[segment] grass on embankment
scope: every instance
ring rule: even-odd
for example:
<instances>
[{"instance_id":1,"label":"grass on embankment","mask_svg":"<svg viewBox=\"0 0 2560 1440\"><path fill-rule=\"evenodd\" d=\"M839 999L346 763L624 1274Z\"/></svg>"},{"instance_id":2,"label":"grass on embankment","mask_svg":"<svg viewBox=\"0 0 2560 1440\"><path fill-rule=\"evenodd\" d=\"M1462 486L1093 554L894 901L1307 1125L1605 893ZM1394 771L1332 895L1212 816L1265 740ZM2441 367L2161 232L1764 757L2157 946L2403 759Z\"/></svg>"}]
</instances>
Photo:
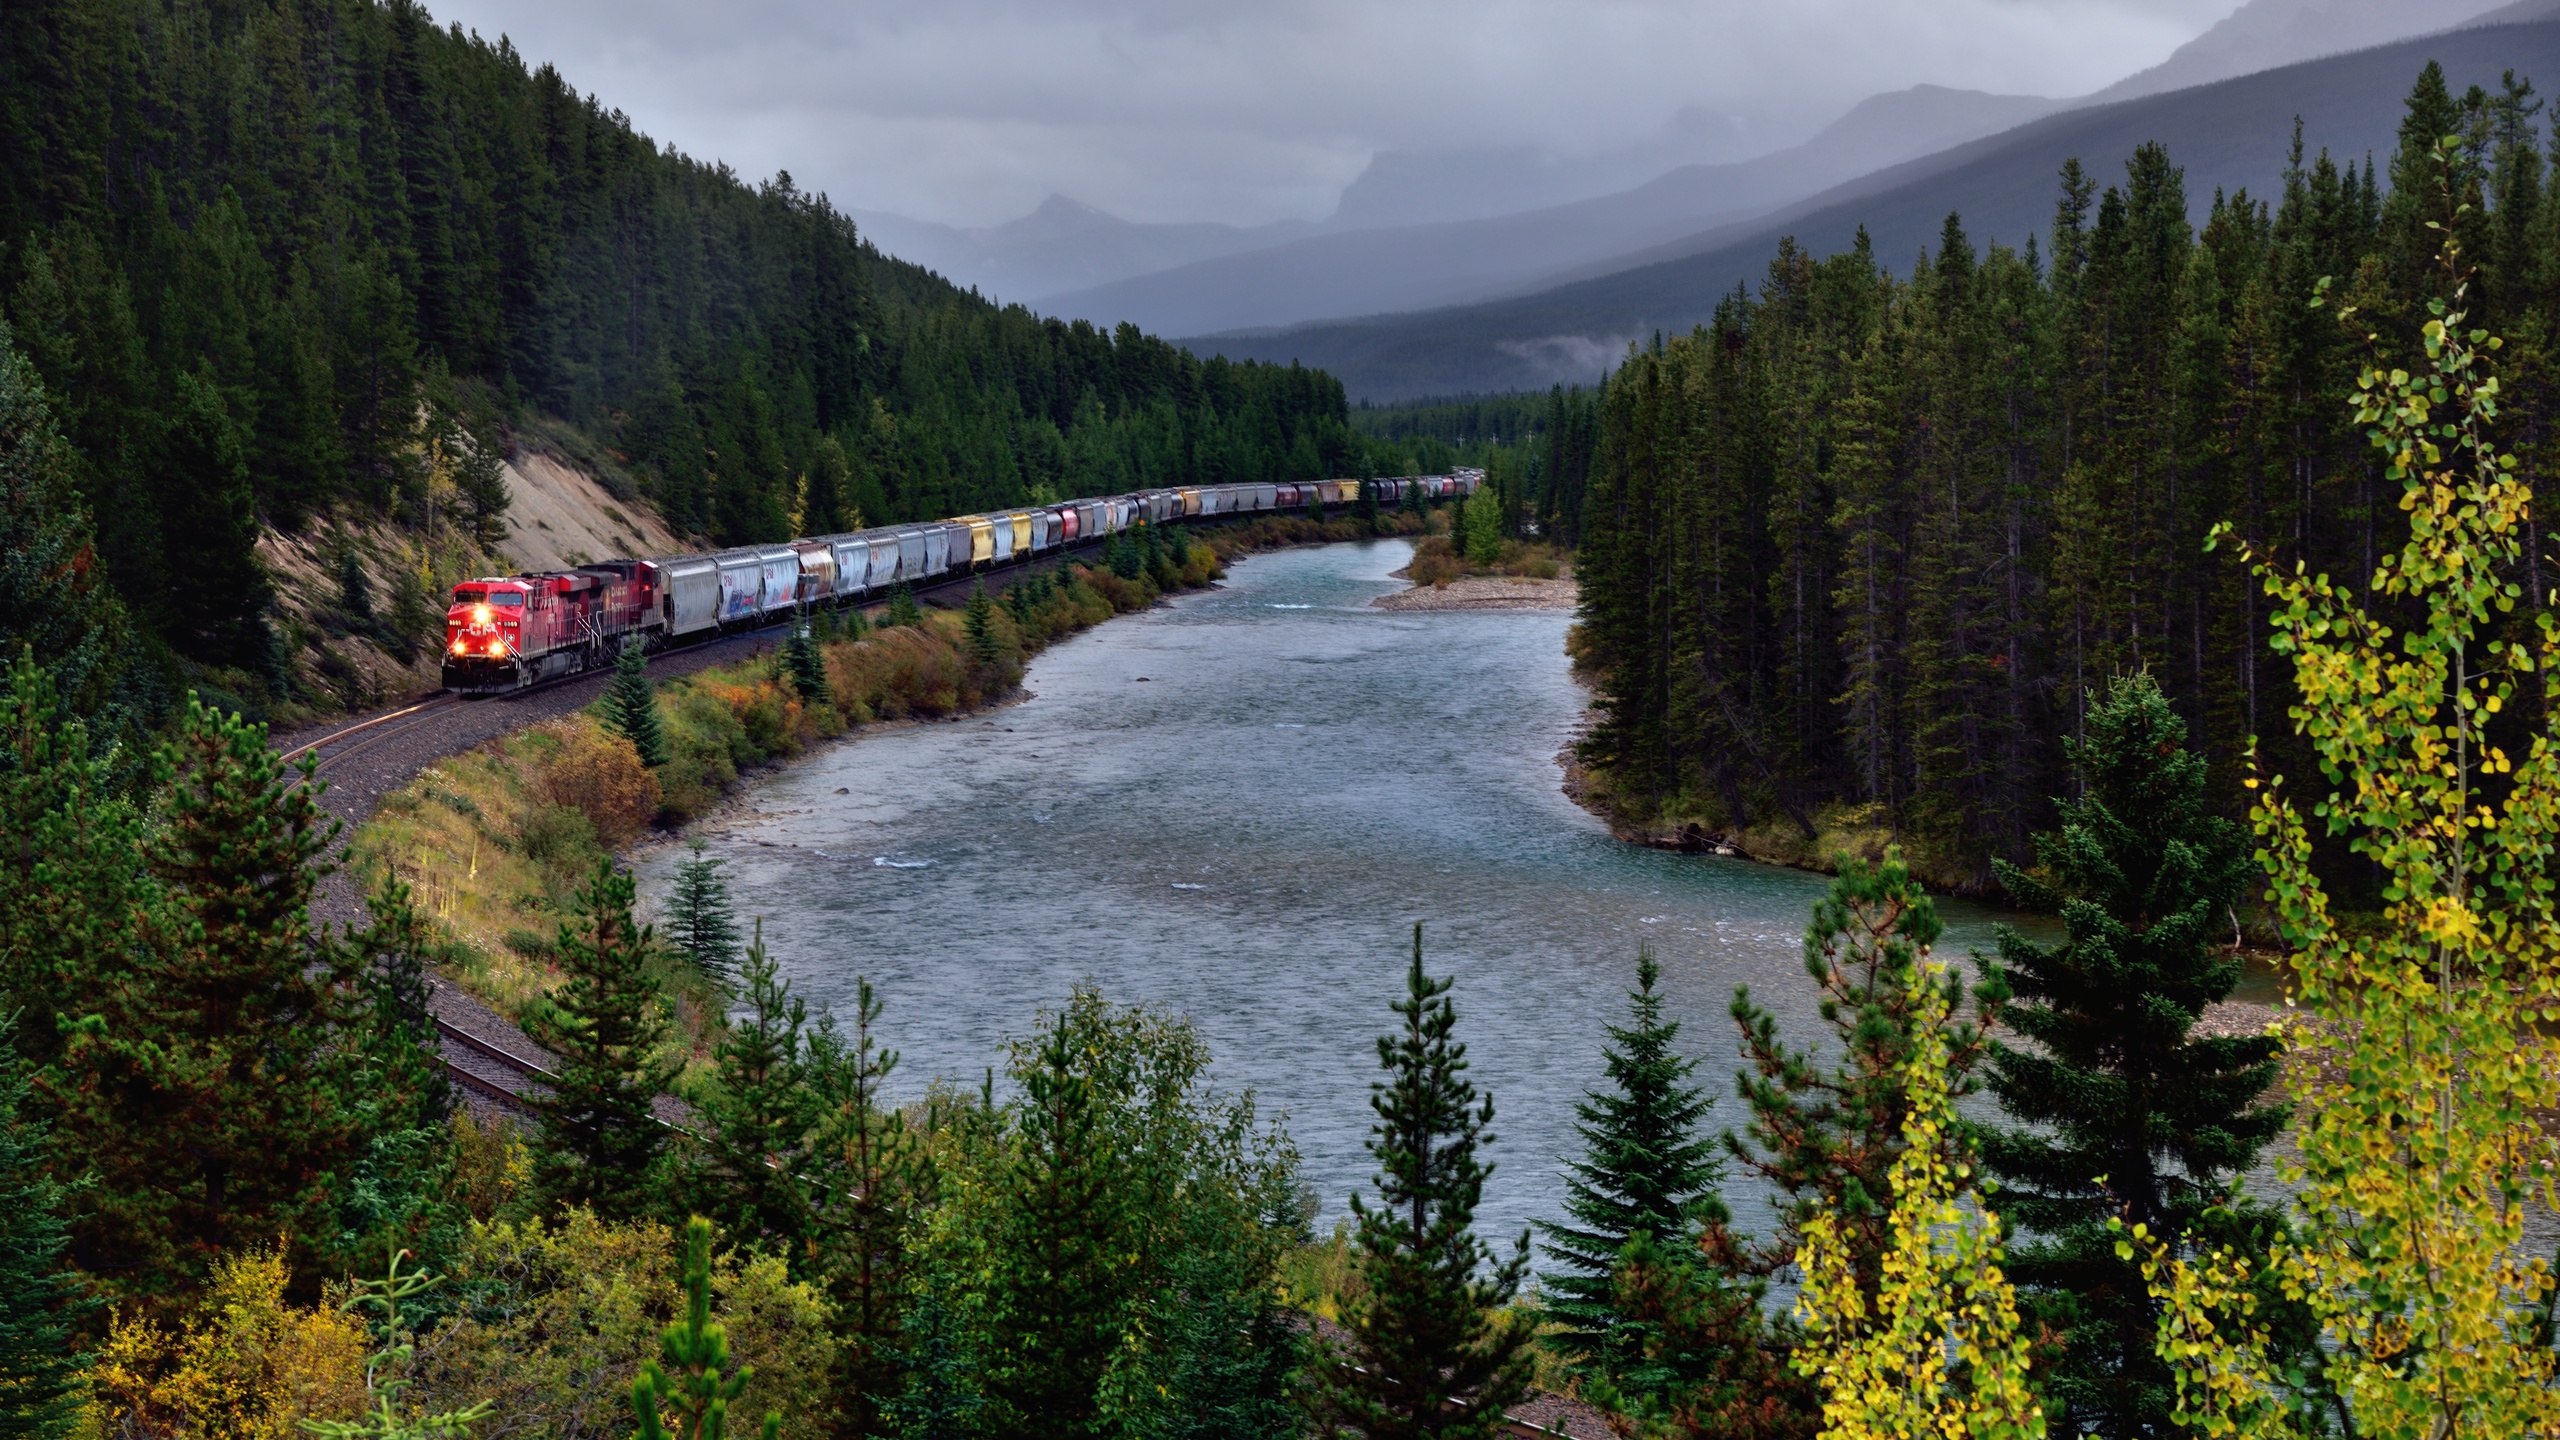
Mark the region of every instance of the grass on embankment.
<instances>
[{"instance_id":1,"label":"grass on embankment","mask_svg":"<svg viewBox=\"0 0 2560 1440\"><path fill-rule=\"evenodd\" d=\"M1287 515L1228 525L1192 538L1181 563L1164 556L1128 577L1099 562L1059 566L1054 583L1030 586L1028 604L997 603L990 618L993 662L973 656L962 612L927 610L918 625L864 625L857 637L821 630L830 695L820 704L802 699L776 652L667 681L656 692L671 758L653 773L590 712L547 722L438 763L385 799L350 842L353 862L368 879L387 868L408 883L447 941L445 974L504 1013L521 1019L543 1005L560 976L553 963L560 924L599 862L626 849L654 827L674 828L706 814L756 768L786 761L825 740L874 723L947 718L972 712L1015 692L1028 659L1060 638L1214 580L1233 556L1290 545L1365 538L1369 532L1355 521ZM698 1057L716 1036L725 1004L701 977L671 961L663 973L680 1033ZM1387 516L1379 529L1390 535L1420 530L1417 517Z\"/></svg>"}]
</instances>

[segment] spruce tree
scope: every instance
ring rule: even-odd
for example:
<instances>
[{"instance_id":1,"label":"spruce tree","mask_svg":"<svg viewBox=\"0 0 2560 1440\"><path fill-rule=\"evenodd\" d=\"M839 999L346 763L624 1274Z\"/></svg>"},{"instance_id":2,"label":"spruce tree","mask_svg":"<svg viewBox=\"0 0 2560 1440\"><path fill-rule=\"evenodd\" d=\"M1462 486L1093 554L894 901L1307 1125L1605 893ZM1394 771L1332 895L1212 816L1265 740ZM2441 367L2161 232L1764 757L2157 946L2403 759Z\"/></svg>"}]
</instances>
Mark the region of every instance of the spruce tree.
<instances>
[{"instance_id":1,"label":"spruce tree","mask_svg":"<svg viewBox=\"0 0 2560 1440\"><path fill-rule=\"evenodd\" d=\"M84 1360L74 1349L74 1323L84 1317L74 1278L67 1265L66 1193L51 1173L54 1160L48 1129L36 1111L14 1040L17 1016L0 1012L0 1440L46 1440L71 1434L79 1414L78 1383Z\"/></svg>"},{"instance_id":2,"label":"spruce tree","mask_svg":"<svg viewBox=\"0 0 2560 1440\"><path fill-rule=\"evenodd\" d=\"M2011 1117L2029 1127L1985 1136L1984 1160L2002 1181L2002 1218L2035 1238L2014 1248L2008 1265L2038 1319L2068 1342L2046 1385L2069 1427L2115 1436L2170 1433L2177 1401L2170 1373L2155 1351L2156 1312L2137 1261L2117 1257L2111 1220L2167 1236L2191 1234L2285 1123L2286 1110L2260 1100L2277 1079L2279 1042L2263 1036L2199 1037L2192 1030L2206 1008L2231 994L2241 963L2216 937L2254 868L2241 828L2212 809L2205 758L2185 748L2185 725L2148 674L2117 677L2089 711L2086 740L2066 743L2081 793L2058 802L2060 829L2036 836L2037 870L2000 865L2000 879L2023 908L2060 912L2068 938L2048 947L2002 926L1992 972L2018 995L2003 1021L2027 1045L1991 1044L1989 1086Z\"/></svg>"},{"instance_id":3,"label":"spruce tree","mask_svg":"<svg viewBox=\"0 0 2560 1440\"><path fill-rule=\"evenodd\" d=\"M1542 1277L1543 1310L1552 1327L1541 1339L1582 1369L1624 1388L1644 1361L1642 1332L1630 1328L1618 1307L1616 1273L1624 1250L1640 1237L1660 1252L1684 1245L1694 1221L1730 1219L1714 1190L1723 1176L1713 1139L1699 1133L1712 1102L1703 1089L1685 1083L1698 1062L1675 1053L1680 1024L1664 1018L1659 963L1648 947L1639 951L1628 1026L1611 1026L1603 1066L1615 1089L1589 1092L1577 1106L1577 1132L1585 1143L1584 1157L1566 1162L1566 1222L1541 1222L1546 1251L1563 1269Z\"/></svg>"},{"instance_id":4,"label":"spruce tree","mask_svg":"<svg viewBox=\"0 0 2560 1440\"><path fill-rule=\"evenodd\" d=\"M1513 1258L1497 1263L1472 1226L1491 1163L1482 1158L1494 1107L1466 1077L1466 1047L1454 1039L1453 981L1426 976L1419 923L1415 924L1406 996L1392 1006L1404 1024L1376 1042L1387 1080L1373 1084L1370 1150L1379 1165L1376 1204L1353 1197L1358 1264L1367 1289L1343 1318L1347 1339L1318 1376L1321 1406L1338 1422L1373 1440L1491 1436L1528 1387L1535 1322L1505 1312L1530 1264L1526 1231Z\"/></svg>"},{"instance_id":5,"label":"spruce tree","mask_svg":"<svg viewBox=\"0 0 2560 1440\"><path fill-rule=\"evenodd\" d=\"M720 873L726 859L708 856L702 840L688 841L690 858L678 863L674 886L665 908L666 938L671 947L702 974L724 990L735 989L739 937L725 881Z\"/></svg>"},{"instance_id":6,"label":"spruce tree","mask_svg":"<svg viewBox=\"0 0 2560 1440\"><path fill-rule=\"evenodd\" d=\"M979 666L992 667L999 661L1001 651L992 624L994 607L981 579L974 582L964 612L964 628L972 658Z\"/></svg>"},{"instance_id":7,"label":"spruce tree","mask_svg":"<svg viewBox=\"0 0 2560 1440\"><path fill-rule=\"evenodd\" d=\"M910 588L902 583L891 599L883 623L888 626L915 626L922 624L922 611Z\"/></svg>"},{"instance_id":8,"label":"spruce tree","mask_svg":"<svg viewBox=\"0 0 2560 1440\"><path fill-rule=\"evenodd\" d=\"M639 636L628 637L619 652L614 678L600 703L602 721L609 731L630 741L643 764L653 770L666 764L669 756L648 670L645 648Z\"/></svg>"},{"instance_id":9,"label":"spruce tree","mask_svg":"<svg viewBox=\"0 0 2560 1440\"><path fill-rule=\"evenodd\" d=\"M804 618L795 626L784 646L784 668L796 693L805 704L825 705L831 702L825 662L818 638Z\"/></svg>"},{"instance_id":10,"label":"spruce tree","mask_svg":"<svg viewBox=\"0 0 2560 1440\"><path fill-rule=\"evenodd\" d=\"M763 942L759 920L744 959L740 1006L715 1048L713 1081L698 1107L703 1133L694 1185L696 1203L735 1241L754 1244L778 1254L797 1257L810 1232L811 1207L803 1172L809 1169L807 1143L817 1118L807 1074L807 1019L805 1003L791 996Z\"/></svg>"},{"instance_id":11,"label":"spruce tree","mask_svg":"<svg viewBox=\"0 0 2560 1440\"><path fill-rule=\"evenodd\" d=\"M527 1033L557 1056L557 1066L545 1092L533 1099L540 1121L534 1147L534 1182L551 1207L584 1206L609 1219L626 1219L652 1211L663 1184L667 1129L655 1116L653 1102L679 1072L680 1064L661 1055L668 1034L658 987L648 971L655 935L633 919L634 882L605 859L575 901L575 919L562 922L558 939L559 965L568 978L526 1025Z\"/></svg>"}]
</instances>

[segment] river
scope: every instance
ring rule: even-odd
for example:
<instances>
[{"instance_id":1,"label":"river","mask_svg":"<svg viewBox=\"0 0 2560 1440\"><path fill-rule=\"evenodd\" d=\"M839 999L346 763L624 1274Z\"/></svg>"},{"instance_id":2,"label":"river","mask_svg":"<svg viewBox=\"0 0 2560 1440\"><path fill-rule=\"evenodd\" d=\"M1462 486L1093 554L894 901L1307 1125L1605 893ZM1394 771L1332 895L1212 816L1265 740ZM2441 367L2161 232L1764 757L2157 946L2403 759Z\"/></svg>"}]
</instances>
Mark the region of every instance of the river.
<instances>
[{"instance_id":1,"label":"river","mask_svg":"<svg viewBox=\"0 0 2560 1440\"><path fill-rule=\"evenodd\" d=\"M1495 1162L1479 1225L1504 1247L1531 1218L1557 1218L1576 1099L1600 1080L1604 1026L1623 1019L1638 946L1653 946L1685 1048L1720 1095L1715 1123L1739 1124L1730 993L1748 983L1801 1041L1816 1024L1800 938L1821 877L1734 860L1623 845L1560 792L1557 762L1584 710L1561 648L1569 617L1557 612L1389 613L1370 608L1410 553L1401 540L1278 552L1241 561L1223 585L1067 639L1033 662L1024 703L960 722L888 730L830 748L760 782L698 832L727 867L741 917L758 916L798 995L845 1011L863 974L887 1003L881 1035L904 1055L892 1091L912 1097L937 1075L973 1087L1004 1044L1088 978L1114 1001L1160 1004L1189 1016L1211 1043L1220 1084L1249 1087L1288 1123L1328 1224L1370 1180L1368 1090L1419 919L1431 973L1449 976L1474 1078L1497 1102ZM1995 911L1949 902L1945 955L1988 944ZM640 859L643 894L662 894L681 849L663 846ZM1743 1226L1764 1233L1769 1210L1752 1185L1728 1188Z\"/></svg>"}]
</instances>

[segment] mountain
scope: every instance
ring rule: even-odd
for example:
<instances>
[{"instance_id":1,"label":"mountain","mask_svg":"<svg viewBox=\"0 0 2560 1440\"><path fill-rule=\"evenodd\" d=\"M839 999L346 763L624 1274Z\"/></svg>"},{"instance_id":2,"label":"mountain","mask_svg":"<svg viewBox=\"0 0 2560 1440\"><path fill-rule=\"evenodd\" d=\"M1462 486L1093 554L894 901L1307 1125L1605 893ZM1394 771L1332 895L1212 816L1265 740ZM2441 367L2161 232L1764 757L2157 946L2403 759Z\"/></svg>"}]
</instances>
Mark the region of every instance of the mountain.
<instances>
[{"instance_id":1,"label":"mountain","mask_svg":"<svg viewBox=\"0 0 2560 1440\"><path fill-rule=\"evenodd\" d=\"M1920 86L1867 100L1802 145L1740 163L1687 165L1624 192L1508 216L1321 234L1040 299L1042 309L1106 324L1128 321L1161 333L1205 333L1467 302L1529 287L1564 272L1756 215L1868 171L2014 126L2055 110L2056 100Z\"/></svg>"},{"instance_id":2,"label":"mountain","mask_svg":"<svg viewBox=\"0 0 2560 1440\"><path fill-rule=\"evenodd\" d=\"M2200 218L2216 188L2271 196L2278 187L2294 118L2302 118L2308 145L2351 160L2390 152L2409 87L2428 59L2443 63L2456 94L2473 83L2494 87L2503 70L2560 77L2560 20L2474 27L2239 77L2181 91L2069 111L1848 182L1766 217L1727 225L1660 248L1625 268L1511 298L1426 312L1194 338L1182 343L1196 352L1320 365L1342 379L1354 397L1382 401L1431 394L1537 389L1559 381L1592 382L1632 342L1658 331L1683 331L1706 319L1720 296L1759 281L1781 239L1790 236L1818 256L1848 247L1863 226L1886 265L1899 270L1935 239L1947 214L1959 213L1974 241L2020 244L2049 226L2061 163L2077 156L2100 181L2112 180L2141 143L2162 141L2185 171L2190 204Z\"/></svg>"},{"instance_id":3,"label":"mountain","mask_svg":"<svg viewBox=\"0 0 2560 1440\"><path fill-rule=\"evenodd\" d=\"M2179 48L2165 61L2093 94L2088 100L2101 103L2161 93L2446 30L2489 13L2500 0L2250 0L2200 36Z\"/></svg>"},{"instance_id":4,"label":"mountain","mask_svg":"<svg viewBox=\"0 0 2560 1440\"><path fill-rule=\"evenodd\" d=\"M1156 224L1124 220L1061 195L1053 195L1028 215L995 227L962 228L881 212L851 212L863 234L883 251L993 296L1019 300L1104 284L1127 277L1287 241L1316 228L1307 222L1283 222L1251 228L1212 223Z\"/></svg>"}]
</instances>

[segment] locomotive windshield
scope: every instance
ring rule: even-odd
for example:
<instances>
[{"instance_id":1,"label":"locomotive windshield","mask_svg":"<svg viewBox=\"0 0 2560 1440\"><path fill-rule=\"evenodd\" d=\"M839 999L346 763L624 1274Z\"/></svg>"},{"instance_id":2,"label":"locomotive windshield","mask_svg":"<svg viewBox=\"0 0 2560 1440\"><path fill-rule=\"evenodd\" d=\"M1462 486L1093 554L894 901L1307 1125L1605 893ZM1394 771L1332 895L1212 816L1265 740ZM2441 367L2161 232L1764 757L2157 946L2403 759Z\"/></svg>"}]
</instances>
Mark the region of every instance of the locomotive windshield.
<instances>
[{"instance_id":1,"label":"locomotive windshield","mask_svg":"<svg viewBox=\"0 0 2560 1440\"><path fill-rule=\"evenodd\" d=\"M454 602L458 604L474 603L484 601L488 595L484 586L458 586L454 592Z\"/></svg>"},{"instance_id":2,"label":"locomotive windshield","mask_svg":"<svg viewBox=\"0 0 2560 1440\"><path fill-rule=\"evenodd\" d=\"M502 607L521 607L524 603L524 597L520 592L506 591L496 591L489 595L489 602Z\"/></svg>"}]
</instances>

